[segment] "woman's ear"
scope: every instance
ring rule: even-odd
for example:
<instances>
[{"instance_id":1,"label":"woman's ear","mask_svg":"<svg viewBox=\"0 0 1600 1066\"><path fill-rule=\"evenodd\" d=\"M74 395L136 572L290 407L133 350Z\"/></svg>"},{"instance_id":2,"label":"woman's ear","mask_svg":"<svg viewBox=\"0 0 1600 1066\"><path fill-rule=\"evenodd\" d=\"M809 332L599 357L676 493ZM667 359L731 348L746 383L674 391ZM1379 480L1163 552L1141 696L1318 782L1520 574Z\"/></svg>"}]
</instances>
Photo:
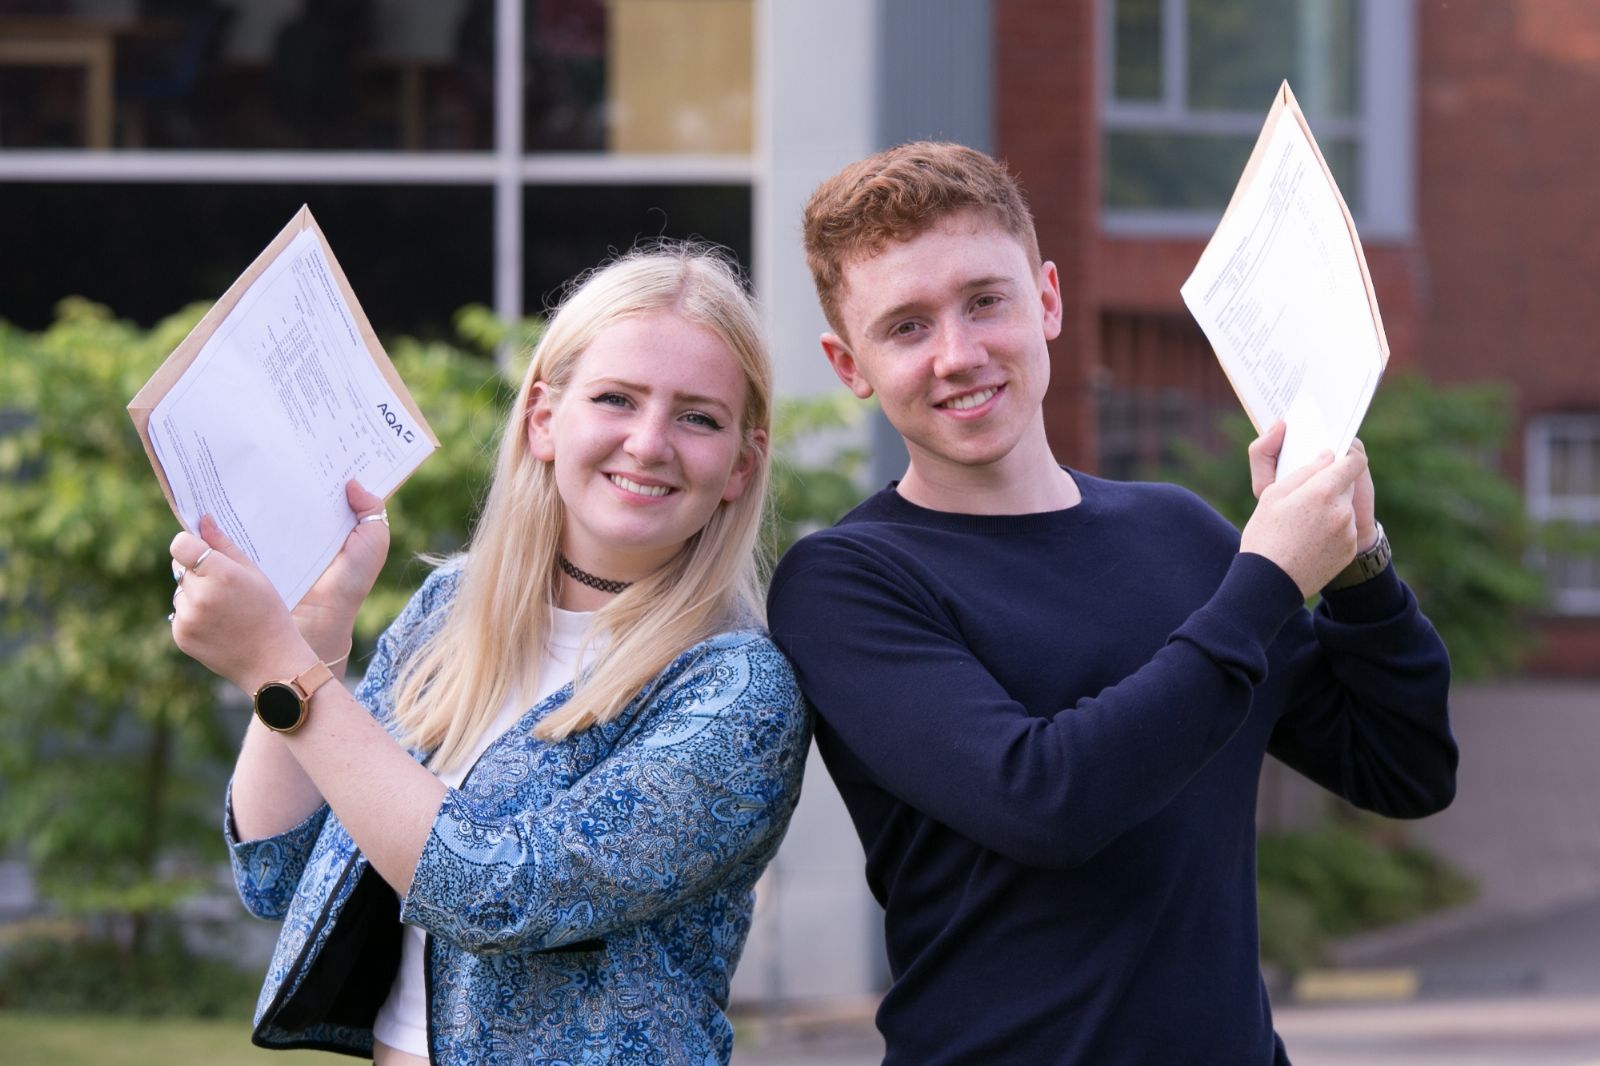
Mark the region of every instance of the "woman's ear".
<instances>
[{"instance_id":1,"label":"woman's ear","mask_svg":"<svg viewBox=\"0 0 1600 1066\"><path fill-rule=\"evenodd\" d=\"M530 391L525 421L530 454L540 462L552 462L555 457L552 429L554 402L548 385L542 381L534 383Z\"/></svg>"},{"instance_id":2,"label":"woman's ear","mask_svg":"<svg viewBox=\"0 0 1600 1066\"><path fill-rule=\"evenodd\" d=\"M724 502L734 502L742 496L755 473L766 459L768 450L768 435L766 430L758 429L751 432L749 440L742 449L731 471L722 496Z\"/></svg>"}]
</instances>

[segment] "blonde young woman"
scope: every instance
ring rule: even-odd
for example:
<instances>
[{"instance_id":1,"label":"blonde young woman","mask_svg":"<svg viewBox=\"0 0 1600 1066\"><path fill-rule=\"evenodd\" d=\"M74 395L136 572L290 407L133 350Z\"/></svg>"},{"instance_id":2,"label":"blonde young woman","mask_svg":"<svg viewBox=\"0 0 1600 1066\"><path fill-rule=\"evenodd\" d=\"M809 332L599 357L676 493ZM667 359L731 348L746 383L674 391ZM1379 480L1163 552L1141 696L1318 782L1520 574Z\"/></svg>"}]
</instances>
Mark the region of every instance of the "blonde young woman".
<instances>
[{"instance_id":1,"label":"blonde young woman","mask_svg":"<svg viewBox=\"0 0 1600 1066\"><path fill-rule=\"evenodd\" d=\"M172 633L180 648L254 697L255 707L228 796L227 831L240 893L251 912L285 923L258 1004L253 1040L264 1047L319 1047L389 1062L727 1063L732 1048L727 988L749 927L753 884L776 850L798 795L809 726L789 667L762 632L756 551L766 487L771 371L754 313L735 273L719 255L681 246L630 255L589 276L564 302L532 357L505 433L491 490L468 552L435 570L381 639L354 697L337 683L357 608L375 580L389 546L383 503L352 483L347 495L359 522L339 556L291 617L266 580L208 519L170 545L181 574Z\"/></svg>"}]
</instances>

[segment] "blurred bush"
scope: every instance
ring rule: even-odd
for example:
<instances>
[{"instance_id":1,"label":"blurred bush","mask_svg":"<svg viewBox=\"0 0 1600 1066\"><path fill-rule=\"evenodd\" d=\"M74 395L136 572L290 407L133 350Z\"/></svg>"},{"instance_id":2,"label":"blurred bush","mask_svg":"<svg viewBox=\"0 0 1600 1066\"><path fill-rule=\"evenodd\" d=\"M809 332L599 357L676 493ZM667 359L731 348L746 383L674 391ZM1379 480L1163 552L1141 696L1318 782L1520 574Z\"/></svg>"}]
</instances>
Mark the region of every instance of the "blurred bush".
<instances>
[{"instance_id":1,"label":"blurred bush","mask_svg":"<svg viewBox=\"0 0 1600 1066\"><path fill-rule=\"evenodd\" d=\"M218 714L215 679L174 650L165 620L174 586L165 549L176 528L124 406L204 310L192 307L144 332L83 300L62 302L55 322L41 334L28 334L0 324L0 401L11 429L0 439L0 620L8 645L0 666L0 846L26 858L40 895L64 913L101 919L137 952L152 942L153 922L206 882L205 868L215 862L221 780L233 743Z\"/></svg>"},{"instance_id":2,"label":"blurred bush","mask_svg":"<svg viewBox=\"0 0 1600 1066\"><path fill-rule=\"evenodd\" d=\"M861 483L867 467L867 451L860 443L859 431L868 408L848 392L842 390L816 396L781 400L774 414L771 490L773 503L772 524L768 540L771 559L775 562L799 538L814 530L830 526L864 498Z\"/></svg>"},{"instance_id":3,"label":"blurred bush","mask_svg":"<svg viewBox=\"0 0 1600 1066\"><path fill-rule=\"evenodd\" d=\"M1518 486L1499 471L1514 413L1509 392L1497 383L1438 387L1412 372L1386 376L1359 431L1371 461L1378 513L1393 546L1395 568L1411 587L1450 651L1454 676L1458 681L1491 676L1513 669L1530 646L1534 631L1526 623L1528 614L1545 601L1544 580L1527 562L1537 539ZM1230 446L1220 454L1183 446L1181 464L1162 475L1192 488L1241 528L1255 507L1244 450L1256 434L1243 414L1227 418L1223 432Z\"/></svg>"},{"instance_id":4,"label":"blurred bush","mask_svg":"<svg viewBox=\"0 0 1600 1066\"><path fill-rule=\"evenodd\" d=\"M1311 829L1261 834L1257 850L1258 893L1263 961L1292 972L1328 962L1329 943L1340 937L1417 918L1438 909L1458 905L1474 897L1473 882L1428 851L1409 844L1392 823L1370 815L1338 817Z\"/></svg>"},{"instance_id":5,"label":"blurred bush","mask_svg":"<svg viewBox=\"0 0 1600 1066\"><path fill-rule=\"evenodd\" d=\"M138 954L105 937L33 937L7 948L0 963L0 1010L63 1013L84 1012L148 1016L177 1015L189 1017L249 1017L261 984L260 974L247 973L225 959L196 955L173 927L158 928Z\"/></svg>"}]
</instances>

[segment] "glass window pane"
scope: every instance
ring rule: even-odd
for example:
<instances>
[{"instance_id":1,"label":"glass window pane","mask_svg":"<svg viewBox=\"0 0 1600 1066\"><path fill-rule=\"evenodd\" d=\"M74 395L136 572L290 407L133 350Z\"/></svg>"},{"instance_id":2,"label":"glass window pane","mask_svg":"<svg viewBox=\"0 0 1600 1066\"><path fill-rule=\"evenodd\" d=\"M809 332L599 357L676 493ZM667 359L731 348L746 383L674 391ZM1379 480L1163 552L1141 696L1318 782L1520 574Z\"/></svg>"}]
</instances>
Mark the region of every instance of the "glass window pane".
<instances>
[{"instance_id":1,"label":"glass window pane","mask_svg":"<svg viewBox=\"0 0 1600 1066\"><path fill-rule=\"evenodd\" d=\"M489 188L295 185L7 184L0 199L0 229L14 248L28 248L29 269L8 271L1 315L22 328L39 329L50 323L57 300L78 294L109 306L113 312L146 326L194 301L212 301L219 297L304 202L309 204L380 338L406 333L424 336L453 335L452 315L463 304L492 302L492 194Z\"/></svg>"},{"instance_id":2,"label":"glass window pane","mask_svg":"<svg viewBox=\"0 0 1600 1066\"><path fill-rule=\"evenodd\" d=\"M1113 28L1115 44L1114 59L1114 94L1117 99L1131 101L1158 101L1162 95L1162 0L1116 0Z\"/></svg>"},{"instance_id":3,"label":"glass window pane","mask_svg":"<svg viewBox=\"0 0 1600 1066\"><path fill-rule=\"evenodd\" d=\"M1352 215L1359 215L1364 203L1364 191L1360 179L1360 147L1357 142L1346 139L1318 138L1318 144Z\"/></svg>"},{"instance_id":4,"label":"glass window pane","mask_svg":"<svg viewBox=\"0 0 1600 1066\"><path fill-rule=\"evenodd\" d=\"M1575 445L1583 455L1582 475L1578 482L1576 493L1592 500L1600 500L1600 435L1580 431L1576 434Z\"/></svg>"},{"instance_id":5,"label":"glass window pane","mask_svg":"<svg viewBox=\"0 0 1600 1066\"><path fill-rule=\"evenodd\" d=\"M1103 203L1112 208L1138 208L1219 209L1226 206L1253 145L1254 137L1222 137L1156 133L1112 132L1106 136Z\"/></svg>"},{"instance_id":6,"label":"glass window pane","mask_svg":"<svg viewBox=\"0 0 1600 1066\"><path fill-rule=\"evenodd\" d=\"M524 308L531 314L558 301L565 281L613 255L656 237L703 240L729 247L747 272L752 269L752 207L750 187L745 186L530 186L524 192Z\"/></svg>"},{"instance_id":7,"label":"glass window pane","mask_svg":"<svg viewBox=\"0 0 1600 1066\"><path fill-rule=\"evenodd\" d=\"M481 46L493 23L493 0L147 0L143 3L107 1L96 6L97 14L7 14L0 17L0 101L0 143L10 147L107 147L165 149L485 149L492 141L493 48Z\"/></svg>"},{"instance_id":8,"label":"glass window pane","mask_svg":"<svg viewBox=\"0 0 1600 1066\"><path fill-rule=\"evenodd\" d=\"M750 152L752 143L753 87L753 6L750 0L610 0L612 25L609 40L608 103L610 124L608 147L617 152Z\"/></svg>"},{"instance_id":9,"label":"glass window pane","mask_svg":"<svg viewBox=\"0 0 1600 1066\"><path fill-rule=\"evenodd\" d=\"M1140 209L1222 209L1228 204L1254 143L1256 137L1169 133L1113 132L1105 136L1103 203L1107 208ZM1359 146L1348 140L1331 140L1319 144L1352 213L1360 211L1360 190L1358 180Z\"/></svg>"},{"instance_id":10,"label":"glass window pane","mask_svg":"<svg viewBox=\"0 0 1600 1066\"><path fill-rule=\"evenodd\" d=\"M1280 83L1287 78L1307 114L1355 115L1358 107L1358 0L1191 0L1187 7L1189 80L1188 105L1194 110L1265 111Z\"/></svg>"},{"instance_id":11,"label":"glass window pane","mask_svg":"<svg viewBox=\"0 0 1600 1066\"><path fill-rule=\"evenodd\" d=\"M1548 450L1548 464L1549 482L1547 488L1548 494L1554 498L1566 497L1573 493L1576 481L1574 472L1575 458L1570 442L1558 433L1553 433L1549 439Z\"/></svg>"},{"instance_id":12,"label":"glass window pane","mask_svg":"<svg viewBox=\"0 0 1600 1066\"><path fill-rule=\"evenodd\" d=\"M603 0L532 0L524 5L524 147L530 151L602 151L606 146L606 100L608 13L611 6ZM484 45L493 48L492 33Z\"/></svg>"},{"instance_id":13,"label":"glass window pane","mask_svg":"<svg viewBox=\"0 0 1600 1066\"><path fill-rule=\"evenodd\" d=\"M753 0L531 0L526 9L525 145L529 151L603 151L641 153L750 152L753 138Z\"/></svg>"}]
</instances>

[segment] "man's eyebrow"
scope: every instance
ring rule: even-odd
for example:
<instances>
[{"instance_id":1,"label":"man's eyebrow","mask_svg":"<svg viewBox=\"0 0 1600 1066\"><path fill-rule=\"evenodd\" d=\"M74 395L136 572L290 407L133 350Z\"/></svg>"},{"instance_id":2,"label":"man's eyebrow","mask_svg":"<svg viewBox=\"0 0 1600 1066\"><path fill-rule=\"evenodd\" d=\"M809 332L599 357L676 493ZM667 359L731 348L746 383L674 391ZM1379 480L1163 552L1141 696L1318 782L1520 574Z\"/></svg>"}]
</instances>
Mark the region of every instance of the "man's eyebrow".
<instances>
[{"instance_id":1,"label":"man's eyebrow","mask_svg":"<svg viewBox=\"0 0 1600 1066\"><path fill-rule=\"evenodd\" d=\"M869 332L875 334L880 332L894 320L922 307L925 301L921 299L912 299L896 305L886 310L874 318L869 326ZM1010 274L993 274L972 278L963 283L960 288L963 293L985 288L998 287L1010 287L1016 281Z\"/></svg>"}]
</instances>

